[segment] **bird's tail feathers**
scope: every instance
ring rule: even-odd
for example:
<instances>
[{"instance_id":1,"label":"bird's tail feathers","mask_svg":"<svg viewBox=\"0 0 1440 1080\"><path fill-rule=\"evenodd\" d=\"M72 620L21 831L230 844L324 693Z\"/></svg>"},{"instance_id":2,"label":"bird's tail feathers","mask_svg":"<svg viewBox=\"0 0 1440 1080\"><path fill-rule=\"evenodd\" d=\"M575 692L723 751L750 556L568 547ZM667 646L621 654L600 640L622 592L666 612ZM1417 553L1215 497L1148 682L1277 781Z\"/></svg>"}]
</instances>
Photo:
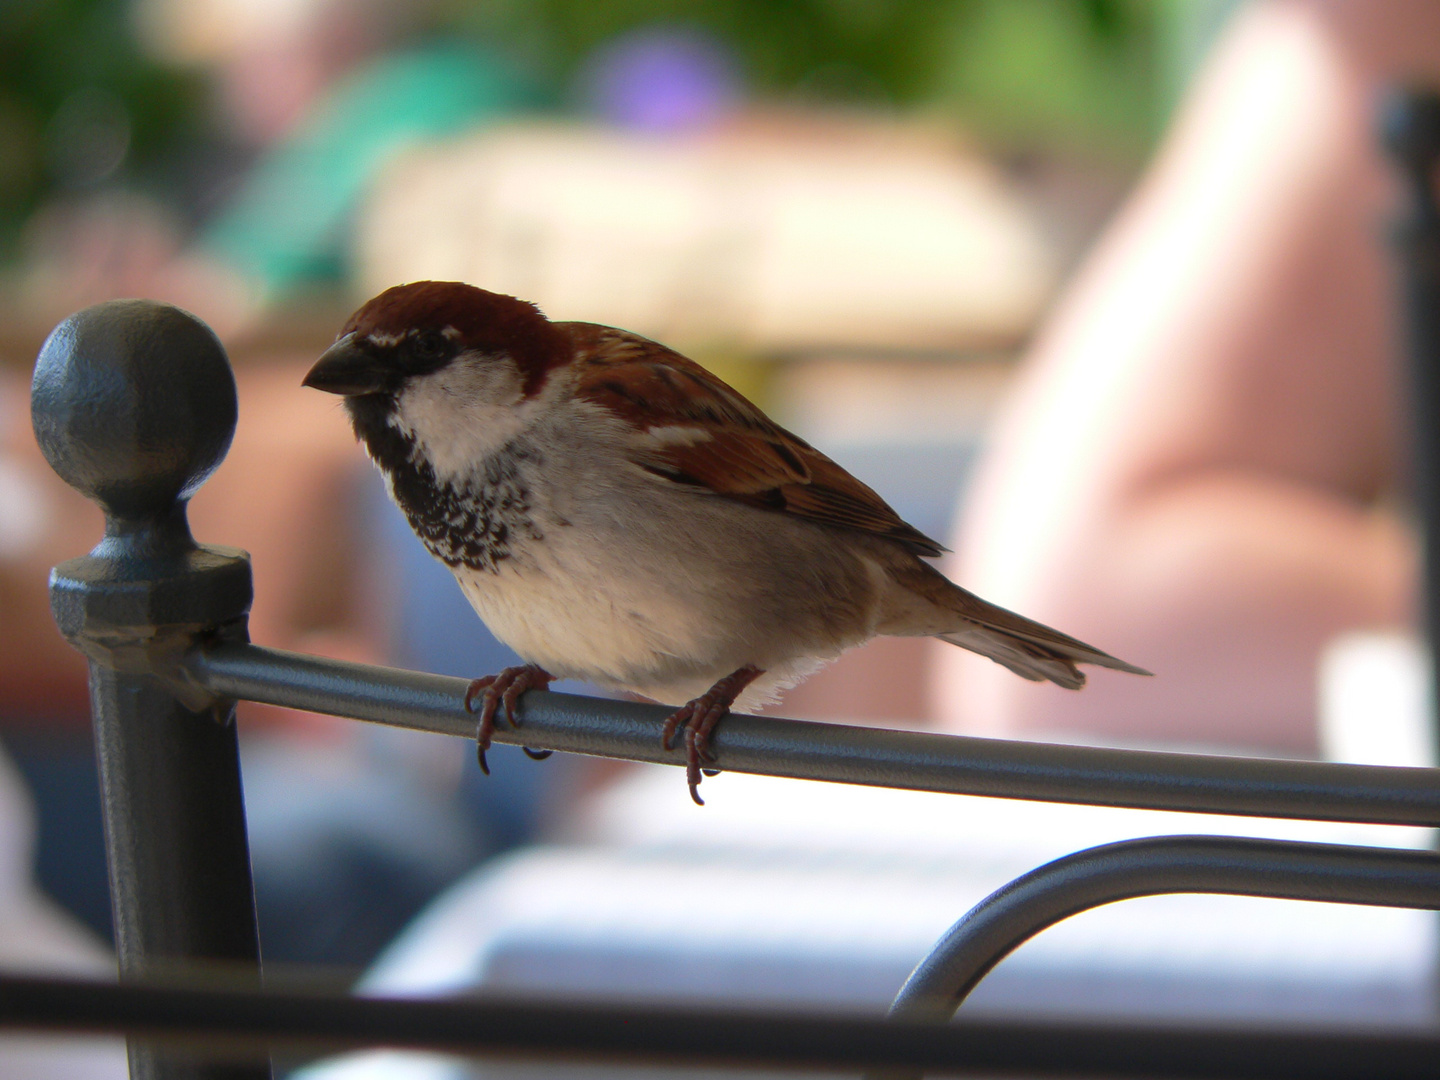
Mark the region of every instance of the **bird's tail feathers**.
<instances>
[{"instance_id":1,"label":"bird's tail feathers","mask_svg":"<svg viewBox=\"0 0 1440 1080\"><path fill-rule=\"evenodd\" d=\"M1026 679L1037 681L1048 680L1068 689L1081 689L1086 680L1075 664L1086 663L1148 677L1152 673L1018 614L985 602L967 593L966 621L959 630L937 634L940 639L986 656Z\"/></svg>"},{"instance_id":2,"label":"bird's tail feathers","mask_svg":"<svg viewBox=\"0 0 1440 1080\"><path fill-rule=\"evenodd\" d=\"M930 599L960 616L960 627L936 634L940 639L986 656L1026 679L1037 681L1047 680L1069 689L1080 689L1085 683L1085 676L1075 665L1082 663L1145 676L1152 673L1042 624L988 602L934 573L925 582Z\"/></svg>"},{"instance_id":3,"label":"bird's tail feathers","mask_svg":"<svg viewBox=\"0 0 1440 1080\"><path fill-rule=\"evenodd\" d=\"M1068 689L1079 689L1085 685L1086 677L1070 658L1019 637L976 624L958 631L936 635L940 639L987 657L1027 680L1039 682L1048 680Z\"/></svg>"}]
</instances>

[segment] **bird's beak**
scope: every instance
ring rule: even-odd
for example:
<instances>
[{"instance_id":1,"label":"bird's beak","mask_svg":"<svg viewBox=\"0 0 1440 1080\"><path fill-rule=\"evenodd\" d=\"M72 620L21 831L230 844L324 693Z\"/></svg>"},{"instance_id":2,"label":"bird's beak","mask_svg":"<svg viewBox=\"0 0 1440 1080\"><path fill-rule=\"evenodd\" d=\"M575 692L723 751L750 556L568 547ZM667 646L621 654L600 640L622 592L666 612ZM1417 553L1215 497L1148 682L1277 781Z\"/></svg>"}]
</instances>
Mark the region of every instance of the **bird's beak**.
<instances>
[{"instance_id":1,"label":"bird's beak","mask_svg":"<svg viewBox=\"0 0 1440 1080\"><path fill-rule=\"evenodd\" d=\"M302 382L303 386L345 396L357 396L384 392L388 387L390 372L378 358L359 344L354 333L349 333L337 340L312 367Z\"/></svg>"}]
</instances>

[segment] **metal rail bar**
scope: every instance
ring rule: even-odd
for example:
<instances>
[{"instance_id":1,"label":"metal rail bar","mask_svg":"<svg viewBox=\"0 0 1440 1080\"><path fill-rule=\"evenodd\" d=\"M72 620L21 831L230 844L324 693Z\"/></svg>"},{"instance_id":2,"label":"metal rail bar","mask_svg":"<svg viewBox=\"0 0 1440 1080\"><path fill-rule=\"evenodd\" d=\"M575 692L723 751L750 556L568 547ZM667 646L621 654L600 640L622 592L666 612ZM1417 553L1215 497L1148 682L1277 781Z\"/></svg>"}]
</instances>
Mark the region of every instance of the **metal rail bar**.
<instances>
[{"instance_id":1,"label":"metal rail bar","mask_svg":"<svg viewBox=\"0 0 1440 1080\"><path fill-rule=\"evenodd\" d=\"M849 1073L863 1069L922 1069L949 1074L1146 1077L1224 1077L1251 1080L1407 1080L1433 1077L1440 1054L1440 1035L1407 1032L1365 1033L1220 1031L1162 1027L962 1021L946 1025L851 1017L843 1018L511 1001L386 999L215 988L211 986L121 985L0 975L0 1028L103 1033L181 1040L188 1049L218 1048L233 1057L274 1044L327 1048L383 1046L505 1057L821 1069Z\"/></svg>"},{"instance_id":2,"label":"metal rail bar","mask_svg":"<svg viewBox=\"0 0 1440 1080\"><path fill-rule=\"evenodd\" d=\"M1392 907L1440 909L1440 854L1423 851L1214 836L1167 836L1125 841L1090 848L1050 862L997 889L957 922L910 975L892 1006L890 1016L909 1020L948 1021L985 975L1022 943L1068 917L1120 900L1175 893L1213 893Z\"/></svg>"},{"instance_id":3,"label":"metal rail bar","mask_svg":"<svg viewBox=\"0 0 1440 1080\"><path fill-rule=\"evenodd\" d=\"M1394 94L1380 116L1380 132L1404 191L1403 207L1393 227L1391 240L1396 257L1398 303L1394 321L1403 338L1405 364L1402 372L1405 409L1398 418L1403 433L1409 437L1409 485L1420 527L1422 565L1421 612L1428 642L1432 676L1440 670L1437 653L1440 648L1440 423L1440 275L1440 208L1436 199L1435 180L1440 154L1440 96L1429 90L1413 88ZM1440 738L1432 717L1432 746Z\"/></svg>"},{"instance_id":4,"label":"metal rail bar","mask_svg":"<svg viewBox=\"0 0 1440 1080\"><path fill-rule=\"evenodd\" d=\"M1249 816L1431 826L1440 824L1440 770L1355 765L1094 748L884 730L734 714L719 727L712 744L720 768L731 771L971 795ZM474 734L475 718L463 709L464 679L337 661L239 643L223 643L190 652L183 664L188 677L217 695L468 737ZM534 747L649 762L681 764L683 753L662 750L659 733L668 708L532 690L521 698L519 730L501 726L495 740Z\"/></svg>"}]
</instances>

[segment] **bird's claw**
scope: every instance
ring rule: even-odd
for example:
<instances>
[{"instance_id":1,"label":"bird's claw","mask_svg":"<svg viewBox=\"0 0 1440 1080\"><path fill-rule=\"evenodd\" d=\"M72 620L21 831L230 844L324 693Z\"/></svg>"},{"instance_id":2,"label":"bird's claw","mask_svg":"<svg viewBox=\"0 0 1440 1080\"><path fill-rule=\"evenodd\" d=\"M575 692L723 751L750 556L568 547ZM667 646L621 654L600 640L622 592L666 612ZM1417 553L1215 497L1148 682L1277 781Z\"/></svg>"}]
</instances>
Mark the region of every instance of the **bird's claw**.
<instances>
[{"instance_id":1,"label":"bird's claw","mask_svg":"<svg viewBox=\"0 0 1440 1080\"><path fill-rule=\"evenodd\" d=\"M511 728L518 728L515 707L521 694L531 689L546 689L555 678L534 664L507 668L498 674L475 679L468 685L464 699L464 706L467 712L476 713L474 704L477 697L482 698L476 734L477 759L483 774L489 775L486 753L492 741L497 711L503 704L506 720ZM535 751L526 746L525 753L538 760L549 756L553 751Z\"/></svg>"},{"instance_id":2,"label":"bird's claw","mask_svg":"<svg viewBox=\"0 0 1440 1080\"><path fill-rule=\"evenodd\" d=\"M737 697L753 680L763 673L761 669L749 665L720 680L705 693L676 710L666 719L662 732L662 747L671 751L675 734L683 726L685 734L686 764L686 780L692 800L698 805L705 805L697 790L703 776L715 776L720 770L704 768L701 762L712 762L716 760L710 749L710 738L718 723L726 716Z\"/></svg>"}]
</instances>

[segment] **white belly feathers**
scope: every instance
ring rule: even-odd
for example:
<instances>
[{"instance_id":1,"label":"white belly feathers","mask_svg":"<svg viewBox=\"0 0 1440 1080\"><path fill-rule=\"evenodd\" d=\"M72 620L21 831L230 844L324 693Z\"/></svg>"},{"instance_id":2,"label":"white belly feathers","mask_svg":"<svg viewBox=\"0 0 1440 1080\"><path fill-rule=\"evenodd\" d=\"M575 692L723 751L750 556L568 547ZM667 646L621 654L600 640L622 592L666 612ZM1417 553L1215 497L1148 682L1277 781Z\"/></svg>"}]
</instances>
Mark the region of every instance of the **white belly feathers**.
<instances>
[{"instance_id":1,"label":"white belly feathers","mask_svg":"<svg viewBox=\"0 0 1440 1080\"><path fill-rule=\"evenodd\" d=\"M749 664L767 672L740 701L745 708L767 699L874 632L872 613L836 605L836 592L856 603L874 587L857 560L815 527L674 484L643 471L625 459L615 439L592 439L583 422L537 426L505 448L504 470L479 461L469 475L446 478L458 487L484 495L502 473L524 507L531 527L509 529L505 554L494 562L451 565L467 598L497 638L553 675L678 703L697 696L722 677Z\"/></svg>"}]
</instances>

